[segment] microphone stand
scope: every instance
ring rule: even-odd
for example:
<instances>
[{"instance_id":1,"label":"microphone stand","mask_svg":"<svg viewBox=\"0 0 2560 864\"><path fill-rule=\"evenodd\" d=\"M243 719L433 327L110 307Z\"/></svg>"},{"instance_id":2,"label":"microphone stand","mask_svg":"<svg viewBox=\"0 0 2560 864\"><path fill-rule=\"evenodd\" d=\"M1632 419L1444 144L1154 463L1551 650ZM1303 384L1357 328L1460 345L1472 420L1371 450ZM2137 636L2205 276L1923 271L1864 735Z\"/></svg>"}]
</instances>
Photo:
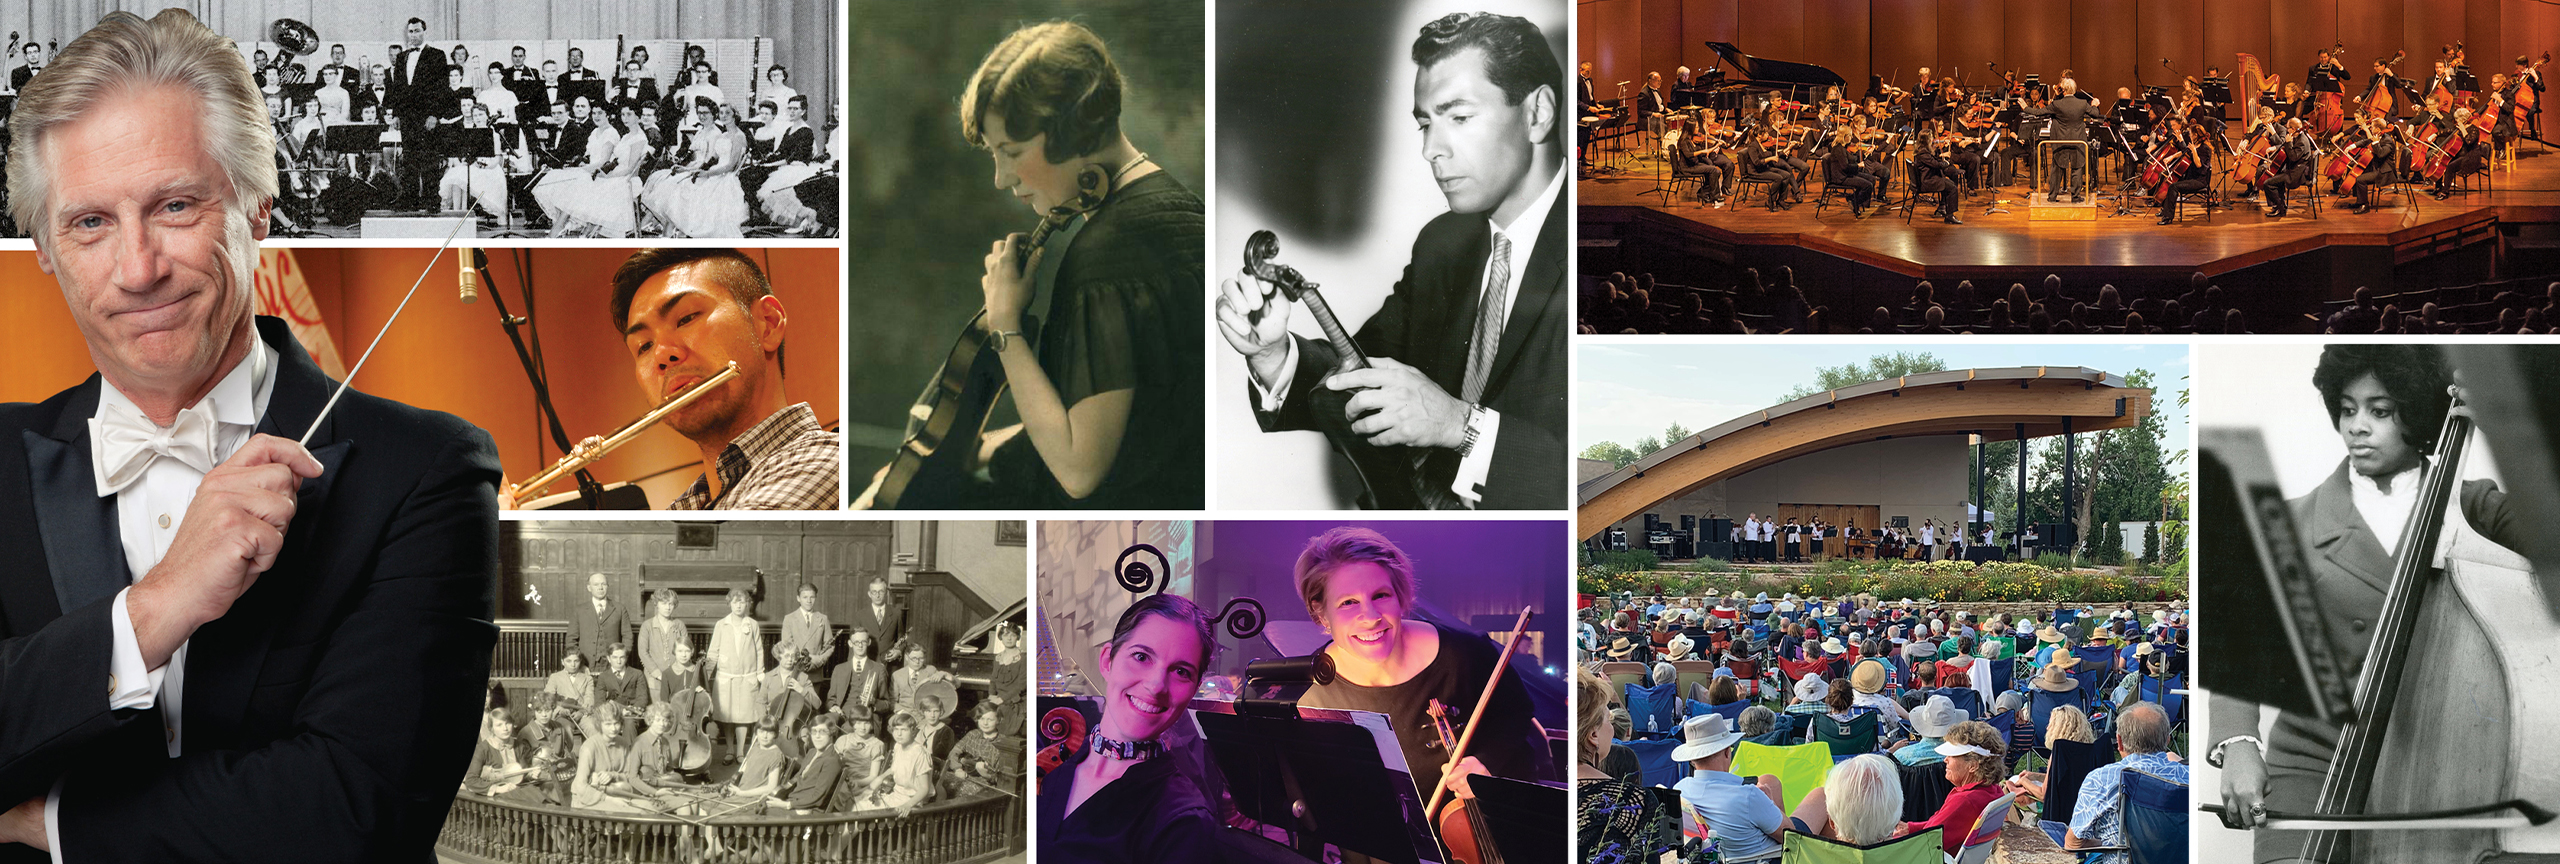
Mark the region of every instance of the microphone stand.
<instances>
[{"instance_id":1,"label":"microphone stand","mask_svg":"<svg viewBox=\"0 0 2560 864\"><path fill-rule=\"evenodd\" d=\"M492 281L488 295L527 375L537 402L537 412L547 423L552 440L564 455L574 449L561 423L547 385L547 377L529 350L520 328L529 322L528 318L509 314L501 292ZM585 469L580 469L574 474L583 509L597 510L604 491L603 486ZM473 247L470 251L473 260L468 263L485 275L487 262L485 250ZM518 274L521 289L530 297L529 277L520 270Z\"/></svg>"}]
</instances>

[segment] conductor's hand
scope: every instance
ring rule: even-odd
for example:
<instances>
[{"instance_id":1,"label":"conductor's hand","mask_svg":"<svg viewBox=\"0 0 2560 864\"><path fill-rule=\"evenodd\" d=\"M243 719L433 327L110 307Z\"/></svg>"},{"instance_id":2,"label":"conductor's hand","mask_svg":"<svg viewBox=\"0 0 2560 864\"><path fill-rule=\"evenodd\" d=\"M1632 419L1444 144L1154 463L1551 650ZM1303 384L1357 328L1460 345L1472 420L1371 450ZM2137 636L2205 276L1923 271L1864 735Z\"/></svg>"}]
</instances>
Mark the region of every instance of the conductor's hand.
<instances>
[{"instance_id":1,"label":"conductor's hand","mask_svg":"<svg viewBox=\"0 0 2560 864\"><path fill-rule=\"evenodd\" d=\"M1240 270L1237 275L1223 281L1215 309L1220 330L1231 347L1247 358L1250 372L1256 380L1266 385L1277 380L1285 370L1281 368L1287 357L1290 336L1287 327L1291 302L1277 291L1278 287Z\"/></svg>"},{"instance_id":2,"label":"conductor's hand","mask_svg":"<svg viewBox=\"0 0 2560 864\"><path fill-rule=\"evenodd\" d=\"M1351 431L1366 436L1371 444L1455 448L1464 443L1469 406L1443 390L1421 371L1390 358L1371 358L1370 367L1330 376L1322 385L1333 390L1362 389L1346 402L1347 419L1352 419Z\"/></svg>"},{"instance_id":3,"label":"conductor's hand","mask_svg":"<svg viewBox=\"0 0 2560 864\"><path fill-rule=\"evenodd\" d=\"M2245 830L2254 828L2265 820L2265 800L2267 789L2267 777L2262 755L2256 745L2247 742L2234 742L2225 748L2221 777L2224 811L2220 816L2226 827Z\"/></svg>"},{"instance_id":4,"label":"conductor's hand","mask_svg":"<svg viewBox=\"0 0 2560 864\"><path fill-rule=\"evenodd\" d=\"M319 476L323 468L306 450L291 440L262 434L254 436L231 457L208 473L195 493L163 559L132 588L126 603L146 667L158 669L195 629L226 614L231 604L273 565L297 506L296 494L302 480Z\"/></svg>"}]
</instances>

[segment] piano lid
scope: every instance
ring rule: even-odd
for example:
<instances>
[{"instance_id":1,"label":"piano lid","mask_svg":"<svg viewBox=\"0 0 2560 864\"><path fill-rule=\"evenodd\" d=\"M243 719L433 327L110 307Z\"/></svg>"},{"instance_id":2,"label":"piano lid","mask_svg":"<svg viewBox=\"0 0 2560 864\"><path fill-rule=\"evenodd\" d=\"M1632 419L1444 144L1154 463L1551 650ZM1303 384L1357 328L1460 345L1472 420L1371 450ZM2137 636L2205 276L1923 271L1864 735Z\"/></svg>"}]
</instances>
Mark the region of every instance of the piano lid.
<instances>
[{"instance_id":1,"label":"piano lid","mask_svg":"<svg viewBox=\"0 0 2560 864\"><path fill-rule=\"evenodd\" d=\"M1732 71L1725 76L1724 86L1741 86L1779 88L1845 86L1846 82L1840 75L1820 65L1756 58L1741 52L1732 43L1710 42L1703 43L1716 53Z\"/></svg>"}]
</instances>

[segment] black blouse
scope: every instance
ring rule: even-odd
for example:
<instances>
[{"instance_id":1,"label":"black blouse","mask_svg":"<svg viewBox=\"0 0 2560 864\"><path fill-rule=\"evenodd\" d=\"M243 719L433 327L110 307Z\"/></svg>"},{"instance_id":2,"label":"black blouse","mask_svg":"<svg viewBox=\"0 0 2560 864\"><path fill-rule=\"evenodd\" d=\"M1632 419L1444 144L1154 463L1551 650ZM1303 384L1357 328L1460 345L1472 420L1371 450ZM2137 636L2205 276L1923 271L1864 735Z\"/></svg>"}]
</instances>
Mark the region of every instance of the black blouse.
<instances>
[{"instance_id":1,"label":"black blouse","mask_svg":"<svg viewBox=\"0 0 2560 864\"><path fill-rule=\"evenodd\" d=\"M1151 864L1155 862L1194 862L1218 860L1214 842L1215 823L1205 796L1189 777L1176 769L1172 759L1159 757L1133 765L1123 775L1092 794L1072 813L1065 812L1077 768L1091 751L1081 749L1042 778L1037 804L1041 859L1048 862L1109 862L1113 864Z\"/></svg>"},{"instance_id":2,"label":"black blouse","mask_svg":"<svg viewBox=\"0 0 2560 864\"><path fill-rule=\"evenodd\" d=\"M1038 358L1066 407L1103 392L1134 389L1131 410L1111 470L1092 494L1071 499L1040 460L1027 435L1017 436L998 451L992 470L1001 481L1023 493L1028 509L1196 509L1203 506L1204 424L1199 402L1204 380L1200 322L1205 320L1202 201L1167 173L1158 170L1113 192L1074 238L1058 268L1050 310L1038 336Z\"/></svg>"},{"instance_id":3,"label":"black blouse","mask_svg":"<svg viewBox=\"0 0 2560 864\"><path fill-rule=\"evenodd\" d=\"M1483 636L1441 627L1438 654L1428 666L1404 683L1382 687L1366 687L1341 679L1311 688L1301 700L1301 706L1382 713L1388 716L1420 794L1426 802L1439 783L1448 755L1440 745L1428 707L1435 697L1448 706L1452 728L1459 733L1501 655L1497 647ZM1519 780L1544 780L1554 776L1545 741L1534 724L1534 708L1516 671L1509 671L1497 687L1469 751L1492 775Z\"/></svg>"}]
</instances>

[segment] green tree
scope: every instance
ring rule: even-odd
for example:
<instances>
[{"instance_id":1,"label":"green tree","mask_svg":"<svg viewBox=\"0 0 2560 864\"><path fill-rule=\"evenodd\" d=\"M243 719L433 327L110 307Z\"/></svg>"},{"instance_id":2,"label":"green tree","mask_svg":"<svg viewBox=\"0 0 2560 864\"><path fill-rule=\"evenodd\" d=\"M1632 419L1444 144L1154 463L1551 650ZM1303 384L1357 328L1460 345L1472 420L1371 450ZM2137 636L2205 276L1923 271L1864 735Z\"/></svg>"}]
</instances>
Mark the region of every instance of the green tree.
<instances>
[{"instance_id":1,"label":"green tree","mask_svg":"<svg viewBox=\"0 0 2560 864\"><path fill-rule=\"evenodd\" d=\"M2147 564L2155 564L2160 562L2161 544L2162 537L2159 522L2151 522L2145 527L2141 562Z\"/></svg>"},{"instance_id":2,"label":"green tree","mask_svg":"<svg viewBox=\"0 0 2560 864\"><path fill-rule=\"evenodd\" d=\"M1686 428L1677 421L1673 421L1666 428L1661 439L1663 446L1669 446L1690 437L1694 432Z\"/></svg>"},{"instance_id":3,"label":"green tree","mask_svg":"<svg viewBox=\"0 0 2560 864\"><path fill-rule=\"evenodd\" d=\"M1581 458L1609 461L1616 468L1623 468L1640 458L1640 454L1623 445L1610 441L1603 441L1586 447L1580 454Z\"/></svg>"},{"instance_id":4,"label":"green tree","mask_svg":"<svg viewBox=\"0 0 2560 864\"><path fill-rule=\"evenodd\" d=\"M1666 445L1654 436L1648 436L1639 440L1633 448L1640 458L1658 451Z\"/></svg>"},{"instance_id":5,"label":"green tree","mask_svg":"<svg viewBox=\"0 0 2560 864\"><path fill-rule=\"evenodd\" d=\"M1781 401L1790 401L1858 384L1924 372L1944 371L1947 367L1944 361L1929 352L1896 352L1872 356L1862 363L1852 363L1836 367L1818 367L1814 384L1796 386Z\"/></svg>"}]
</instances>

